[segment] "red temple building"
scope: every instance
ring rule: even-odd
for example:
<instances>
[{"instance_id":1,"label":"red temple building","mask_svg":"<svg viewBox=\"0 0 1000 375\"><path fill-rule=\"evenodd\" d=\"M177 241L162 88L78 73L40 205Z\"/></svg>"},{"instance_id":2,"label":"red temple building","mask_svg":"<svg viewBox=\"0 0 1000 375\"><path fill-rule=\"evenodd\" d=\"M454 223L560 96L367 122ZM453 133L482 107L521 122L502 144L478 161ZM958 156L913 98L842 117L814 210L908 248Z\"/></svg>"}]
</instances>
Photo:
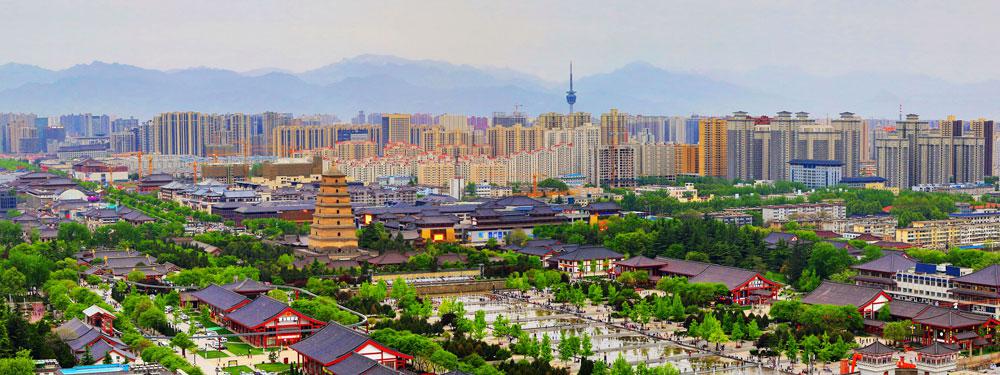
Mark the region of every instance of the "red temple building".
<instances>
[{"instance_id":1,"label":"red temple building","mask_svg":"<svg viewBox=\"0 0 1000 375\"><path fill-rule=\"evenodd\" d=\"M739 268L685 260L659 257L655 259L668 262L657 271L659 276L679 276L686 277L690 283L720 283L725 285L730 292L730 297L734 303L745 305L769 303L778 293L782 285L766 278L757 272Z\"/></svg>"},{"instance_id":2,"label":"red temple building","mask_svg":"<svg viewBox=\"0 0 1000 375\"><path fill-rule=\"evenodd\" d=\"M93 305L83 310L83 314L85 315L87 323L99 329L107 335L114 335L114 327L113 323L116 318L114 314L96 305Z\"/></svg>"},{"instance_id":3,"label":"red temple building","mask_svg":"<svg viewBox=\"0 0 1000 375\"><path fill-rule=\"evenodd\" d=\"M230 313L223 319L229 329L236 333L255 333L260 335L244 336L240 337L249 344L260 347L268 347L290 345L299 341L308 334L301 331L323 327L326 323L314 319L273 298L264 295Z\"/></svg>"},{"instance_id":4,"label":"red temple building","mask_svg":"<svg viewBox=\"0 0 1000 375\"><path fill-rule=\"evenodd\" d=\"M336 323L332 322L311 336L289 347L298 353L298 361L301 365L302 372L309 375L323 375L332 374L336 375L359 374L397 374L413 357L382 345L369 337L361 333Z\"/></svg>"}]
</instances>

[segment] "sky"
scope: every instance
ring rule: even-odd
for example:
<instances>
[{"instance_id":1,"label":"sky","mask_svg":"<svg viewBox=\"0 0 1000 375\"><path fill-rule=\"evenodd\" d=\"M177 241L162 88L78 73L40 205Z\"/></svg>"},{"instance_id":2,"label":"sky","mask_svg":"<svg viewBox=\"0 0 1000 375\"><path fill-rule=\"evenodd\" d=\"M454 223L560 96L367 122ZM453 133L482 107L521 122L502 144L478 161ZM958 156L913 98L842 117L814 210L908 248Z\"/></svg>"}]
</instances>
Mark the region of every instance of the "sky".
<instances>
[{"instance_id":1,"label":"sky","mask_svg":"<svg viewBox=\"0 0 1000 375\"><path fill-rule=\"evenodd\" d=\"M976 82L1000 78L1000 69L993 68L1000 55L1000 25L993 17L1000 12L1000 2L980 1L671 1L438 1L156 1L0 0L4 23L0 38L0 63L16 62L56 69L93 61L117 62L161 70L202 66L244 71L262 68L279 68L299 72L362 54L387 54L413 59L443 60L452 63L511 68L550 80L565 80L567 62L574 59L577 72L582 75L607 72L637 60L673 70L723 74L767 67L791 68L820 75L881 71L919 74L960 82Z\"/></svg>"}]
</instances>

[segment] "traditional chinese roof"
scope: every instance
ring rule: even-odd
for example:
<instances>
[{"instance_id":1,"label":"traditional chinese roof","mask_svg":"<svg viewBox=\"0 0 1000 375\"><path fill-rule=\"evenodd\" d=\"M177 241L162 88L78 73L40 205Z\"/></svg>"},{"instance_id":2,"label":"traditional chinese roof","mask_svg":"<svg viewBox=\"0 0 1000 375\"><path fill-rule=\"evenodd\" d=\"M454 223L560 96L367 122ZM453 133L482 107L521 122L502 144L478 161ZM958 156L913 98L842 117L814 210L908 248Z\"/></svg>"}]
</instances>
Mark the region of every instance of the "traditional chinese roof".
<instances>
[{"instance_id":1,"label":"traditional chinese roof","mask_svg":"<svg viewBox=\"0 0 1000 375\"><path fill-rule=\"evenodd\" d=\"M778 232L772 232L766 236L763 240L766 243L770 245L775 245L783 241L787 244L791 244L799 240L798 236L790 233Z\"/></svg>"},{"instance_id":2,"label":"traditional chinese roof","mask_svg":"<svg viewBox=\"0 0 1000 375\"><path fill-rule=\"evenodd\" d=\"M343 359L325 368L335 375L354 375L352 374L365 375L400 374L400 372L387 367L363 355L356 353L351 353Z\"/></svg>"},{"instance_id":3,"label":"traditional chinese roof","mask_svg":"<svg viewBox=\"0 0 1000 375\"><path fill-rule=\"evenodd\" d=\"M667 264L659 269L662 272L675 275L690 277L695 276L705 271L711 265L707 263L677 259L667 258L662 258L658 257L657 259L665 260Z\"/></svg>"},{"instance_id":4,"label":"traditional chinese roof","mask_svg":"<svg viewBox=\"0 0 1000 375\"><path fill-rule=\"evenodd\" d=\"M634 256L624 260L616 262L616 265L628 267L638 268L661 267L667 264L667 262L663 260L659 259L653 259L639 255L638 256Z\"/></svg>"},{"instance_id":5,"label":"traditional chinese roof","mask_svg":"<svg viewBox=\"0 0 1000 375\"><path fill-rule=\"evenodd\" d=\"M686 260L658 257L657 260L662 260L668 263L659 269L661 272L675 275L686 276L689 282L696 283L719 283L723 284L730 290L734 290L749 281L753 278L759 276L763 279L765 279L757 272L739 268ZM766 280L775 284L773 281Z\"/></svg>"},{"instance_id":6,"label":"traditional chinese roof","mask_svg":"<svg viewBox=\"0 0 1000 375\"><path fill-rule=\"evenodd\" d=\"M961 349L952 345L945 344L935 341L933 344L916 350L917 352L922 353L927 355L938 356L954 354L959 352Z\"/></svg>"},{"instance_id":7,"label":"traditional chinese roof","mask_svg":"<svg viewBox=\"0 0 1000 375\"><path fill-rule=\"evenodd\" d=\"M275 288L271 285L267 285L256 280L250 279L244 279L231 283L222 285L221 287L238 293L257 293L266 292Z\"/></svg>"},{"instance_id":8,"label":"traditional chinese roof","mask_svg":"<svg viewBox=\"0 0 1000 375\"><path fill-rule=\"evenodd\" d=\"M936 308L931 305L894 299L889 302L890 311L892 316L904 319L909 319L911 320L930 308Z\"/></svg>"},{"instance_id":9,"label":"traditional chinese roof","mask_svg":"<svg viewBox=\"0 0 1000 375\"><path fill-rule=\"evenodd\" d=\"M409 256L398 252L387 252L383 254L367 260L365 261L370 264L379 266L386 265L398 265L407 263L409 259Z\"/></svg>"},{"instance_id":10,"label":"traditional chinese roof","mask_svg":"<svg viewBox=\"0 0 1000 375\"><path fill-rule=\"evenodd\" d=\"M824 281L818 287L803 298L802 302L808 304L820 304L842 306L852 306L856 308L861 308L876 299L879 295L885 293L879 288L839 283L828 281Z\"/></svg>"},{"instance_id":11,"label":"traditional chinese roof","mask_svg":"<svg viewBox=\"0 0 1000 375\"><path fill-rule=\"evenodd\" d=\"M114 318L115 316L114 314L96 305L91 305L91 306L83 310L83 314L88 317L90 317L99 314L105 315Z\"/></svg>"},{"instance_id":12,"label":"traditional chinese roof","mask_svg":"<svg viewBox=\"0 0 1000 375\"><path fill-rule=\"evenodd\" d=\"M1000 265L994 264L975 272L959 277L952 279L953 282L965 283L993 287L1000 287Z\"/></svg>"},{"instance_id":13,"label":"traditional chinese roof","mask_svg":"<svg viewBox=\"0 0 1000 375\"><path fill-rule=\"evenodd\" d=\"M575 250L563 252L550 259L560 261L576 261L591 260L614 259L621 259L625 257L621 254L613 251L602 246L588 246L584 247L581 247Z\"/></svg>"},{"instance_id":14,"label":"traditional chinese roof","mask_svg":"<svg viewBox=\"0 0 1000 375\"><path fill-rule=\"evenodd\" d=\"M335 322L330 322L322 329L316 332L311 336L290 346L291 349L303 355L324 365L329 364L351 353L365 343L371 340L368 336L343 326Z\"/></svg>"},{"instance_id":15,"label":"traditional chinese roof","mask_svg":"<svg viewBox=\"0 0 1000 375\"><path fill-rule=\"evenodd\" d=\"M897 352L894 348L889 347L883 344L880 341L876 340L873 343L861 348L855 349L855 352L860 353L864 355L873 355L878 356L889 355L893 354Z\"/></svg>"},{"instance_id":16,"label":"traditional chinese roof","mask_svg":"<svg viewBox=\"0 0 1000 375\"><path fill-rule=\"evenodd\" d=\"M935 307L926 310L913 319L914 323L942 328L963 328L979 326L989 322L990 318L986 316L949 309Z\"/></svg>"},{"instance_id":17,"label":"traditional chinese roof","mask_svg":"<svg viewBox=\"0 0 1000 375\"><path fill-rule=\"evenodd\" d=\"M191 293L191 295L195 297L202 302L222 310L228 310L249 300L245 296L217 285L213 284L205 288Z\"/></svg>"},{"instance_id":18,"label":"traditional chinese roof","mask_svg":"<svg viewBox=\"0 0 1000 375\"><path fill-rule=\"evenodd\" d=\"M256 327L270 320L291 307L266 295L262 295L251 302L232 312L227 317L229 320L245 327Z\"/></svg>"},{"instance_id":19,"label":"traditional chinese roof","mask_svg":"<svg viewBox=\"0 0 1000 375\"><path fill-rule=\"evenodd\" d=\"M852 266L854 268L858 270L875 272L890 273L895 273L906 270L915 266L917 262L909 257L897 252L886 253L886 254L879 258L863 264Z\"/></svg>"}]
</instances>

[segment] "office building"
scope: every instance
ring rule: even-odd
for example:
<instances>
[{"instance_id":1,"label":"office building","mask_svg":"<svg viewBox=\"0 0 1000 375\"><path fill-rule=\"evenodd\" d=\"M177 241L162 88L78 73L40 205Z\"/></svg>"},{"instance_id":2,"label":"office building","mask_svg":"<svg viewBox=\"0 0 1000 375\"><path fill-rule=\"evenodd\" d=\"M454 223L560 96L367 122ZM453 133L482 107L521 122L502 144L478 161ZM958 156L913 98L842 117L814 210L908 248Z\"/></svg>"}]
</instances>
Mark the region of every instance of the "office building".
<instances>
[{"instance_id":1,"label":"office building","mask_svg":"<svg viewBox=\"0 0 1000 375\"><path fill-rule=\"evenodd\" d=\"M808 160L794 159L789 162L789 175L790 181L804 184L806 187L816 189L835 185L842 181L844 163L836 160Z\"/></svg>"},{"instance_id":2,"label":"office building","mask_svg":"<svg viewBox=\"0 0 1000 375\"><path fill-rule=\"evenodd\" d=\"M381 144L384 145L390 143L411 143L411 126L409 114L386 114L382 116L381 125L382 135L381 133L382 140Z\"/></svg>"},{"instance_id":3,"label":"office building","mask_svg":"<svg viewBox=\"0 0 1000 375\"><path fill-rule=\"evenodd\" d=\"M725 177L727 172L727 125L726 120L715 118L704 118L699 121L698 166L698 174L704 176Z\"/></svg>"}]
</instances>

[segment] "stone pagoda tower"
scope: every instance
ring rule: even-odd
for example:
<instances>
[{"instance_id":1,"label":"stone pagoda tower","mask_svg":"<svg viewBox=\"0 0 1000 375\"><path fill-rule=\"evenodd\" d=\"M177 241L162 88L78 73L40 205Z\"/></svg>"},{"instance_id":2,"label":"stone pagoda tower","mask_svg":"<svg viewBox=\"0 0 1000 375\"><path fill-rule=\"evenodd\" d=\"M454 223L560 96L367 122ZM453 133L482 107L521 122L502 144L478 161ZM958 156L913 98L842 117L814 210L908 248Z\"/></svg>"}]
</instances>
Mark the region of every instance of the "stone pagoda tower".
<instances>
[{"instance_id":1,"label":"stone pagoda tower","mask_svg":"<svg viewBox=\"0 0 1000 375\"><path fill-rule=\"evenodd\" d=\"M334 165L329 170L323 173L319 190L317 194L313 219L310 229L309 241L308 246L310 250L323 254L328 254L332 258L350 258L360 254L352 210L350 203L350 196L347 189L346 176L338 170Z\"/></svg>"}]
</instances>

